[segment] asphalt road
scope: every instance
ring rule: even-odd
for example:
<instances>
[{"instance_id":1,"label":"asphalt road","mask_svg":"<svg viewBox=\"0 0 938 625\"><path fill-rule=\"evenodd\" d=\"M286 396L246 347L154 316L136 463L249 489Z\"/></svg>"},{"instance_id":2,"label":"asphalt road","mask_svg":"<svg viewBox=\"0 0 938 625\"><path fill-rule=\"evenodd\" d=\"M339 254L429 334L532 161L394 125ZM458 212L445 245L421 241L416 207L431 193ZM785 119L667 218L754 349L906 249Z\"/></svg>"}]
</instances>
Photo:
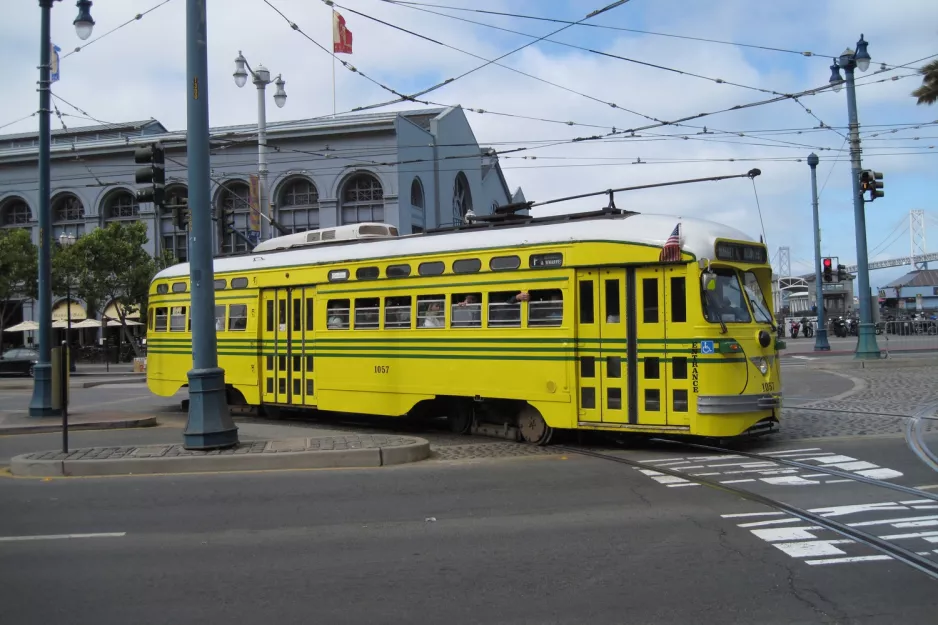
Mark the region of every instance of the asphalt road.
<instances>
[{"instance_id":1,"label":"asphalt road","mask_svg":"<svg viewBox=\"0 0 938 625\"><path fill-rule=\"evenodd\" d=\"M320 622L329 623L817 623L933 623L934 582L905 566L885 561L833 566L808 566L723 517L727 514L754 514L765 509L705 487L669 488L632 469L605 461L578 457L544 456L535 458L474 463L426 463L389 469L96 479L24 480L0 479L0 498L5 502L0 537L112 533L121 535L62 539L0 541L0 595L6 622L67 624ZM787 492L802 499L854 501L858 494L831 485L816 493ZM641 449L635 456L663 451Z\"/></svg>"},{"instance_id":2,"label":"asphalt road","mask_svg":"<svg viewBox=\"0 0 938 625\"><path fill-rule=\"evenodd\" d=\"M787 472L697 450L634 443L610 452L645 464L645 471L603 460L556 454L494 459L483 453L443 454L418 464L372 470L328 470L101 478L15 479L0 475L0 622L7 623L293 623L647 623L652 624L935 623L934 580L898 562L877 560L877 552L826 531L778 517L778 513L723 491L669 480L653 471L656 466L688 467L721 481L807 508L821 510L882 536L900 536L901 546L938 559L935 503L802 470ZM900 436L801 441L768 439L749 448L761 452L789 451L811 463L835 462L938 494L938 477L910 452ZM135 410L163 411L159 428L72 433L75 445L137 444L179 440L184 419L169 400L149 397L139 384L92 388L76 402L84 410L123 404ZM835 397L854 386L848 376L785 364L786 404ZM17 453L57 446L59 434L0 437L0 466ZM242 438L281 436L328 425L321 421L292 425L241 421ZM467 438L466 449L496 445L491 439ZM446 445L460 445L454 436L435 433L427 436ZM0 390L0 404L5 410L11 393ZM938 450L938 434L928 440Z\"/></svg>"}]
</instances>

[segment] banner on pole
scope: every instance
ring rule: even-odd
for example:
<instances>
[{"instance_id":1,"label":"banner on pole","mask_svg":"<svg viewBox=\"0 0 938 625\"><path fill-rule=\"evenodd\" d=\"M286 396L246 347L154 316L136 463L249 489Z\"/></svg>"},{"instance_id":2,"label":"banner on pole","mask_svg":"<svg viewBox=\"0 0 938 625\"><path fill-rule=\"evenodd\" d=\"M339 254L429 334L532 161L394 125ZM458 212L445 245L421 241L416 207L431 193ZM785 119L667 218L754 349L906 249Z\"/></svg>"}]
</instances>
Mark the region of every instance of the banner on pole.
<instances>
[{"instance_id":1,"label":"banner on pole","mask_svg":"<svg viewBox=\"0 0 938 625\"><path fill-rule=\"evenodd\" d=\"M353 39L352 32L346 26L345 18L337 12L333 10L333 37L334 53L352 54L352 47Z\"/></svg>"},{"instance_id":2,"label":"banner on pole","mask_svg":"<svg viewBox=\"0 0 938 625\"><path fill-rule=\"evenodd\" d=\"M249 200L248 235L251 240L257 242L260 237L259 190L259 178L256 174L249 177Z\"/></svg>"},{"instance_id":3,"label":"banner on pole","mask_svg":"<svg viewBox=\"0 0 938 625\"><path fill-rule=\"evenodd\" d=\"M50 44L51 46L50 78L51 82L55 82L60 79L59 66L60 57L59 56L60 48L54 44Z\"/></svg>"}]
</instances>

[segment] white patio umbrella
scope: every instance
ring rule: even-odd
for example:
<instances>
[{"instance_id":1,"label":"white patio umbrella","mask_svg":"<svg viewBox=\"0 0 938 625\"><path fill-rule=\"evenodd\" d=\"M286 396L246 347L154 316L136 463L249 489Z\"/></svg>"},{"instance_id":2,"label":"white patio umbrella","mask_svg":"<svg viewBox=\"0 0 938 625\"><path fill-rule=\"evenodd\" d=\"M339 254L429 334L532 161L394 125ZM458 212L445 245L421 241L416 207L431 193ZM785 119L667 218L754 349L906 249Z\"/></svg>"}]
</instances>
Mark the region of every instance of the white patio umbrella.
<instances>
[{"instance_id":1,"label":"white patio umbrella","mask_svg":"<svg viewBox=\"0 0 938 625\"><path fill-rule=\"evenodd\" d=\"M10 332L37 331L39 327L38 322L32 321L25 321L14 325L5 329L5 331Z\"/></svg>"},{"instance_id":2,"label":"white patio umbrella","mask_svg":"<svg viewBox=\"0 0 938 625\"><path fill-rule=\"evenodd\" d=\"M88 318L81 321L77 323L73 323L72 328L75 329L93 328L97 328L101 327L101 322L97 320Z\"/></svg>"},{"instance_id":3,"label":"white patio umbrella","mask_svg":"<svg viewBox=\"0 0 938 625\"><path fill-rule=\"evenodd\" d=\"M107 322L107 327L120 327L122 323L118 320L111 320ZM136 326L143 325L142 323L129 319L125 319L125 324L128 326Z\"/></svg>"}]
</instances>

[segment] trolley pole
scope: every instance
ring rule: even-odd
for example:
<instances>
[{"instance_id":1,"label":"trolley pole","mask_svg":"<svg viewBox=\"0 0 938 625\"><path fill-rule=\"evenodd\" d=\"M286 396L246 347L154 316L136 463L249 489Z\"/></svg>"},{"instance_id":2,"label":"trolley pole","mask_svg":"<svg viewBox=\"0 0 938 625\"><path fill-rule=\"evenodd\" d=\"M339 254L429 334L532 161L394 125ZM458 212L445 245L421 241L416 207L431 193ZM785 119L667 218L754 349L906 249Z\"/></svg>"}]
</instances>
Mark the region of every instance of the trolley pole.
<instances>
[{"instance_id":1,"label":"trolley pole","mask_svg":"<svg viewBox=\"0 0 938 625\"><path fill-rule=\"evenodd\" d=\"M824 300L823 295L821 246L820 237L819 214L816 167L819 163L819 157L812 152L806 159L811 170L811 179L815 259L816 302L817 314L817 327L814 351L830 351L830 346L827 335L826 319L824 312Z\"/></svg>"},{"instance_id":2,"label":"trolley pole","mask_svg":"<svg viewBox=\"0 0 938 625\"><path fill-rule=\"evenodd\" d=\"M206 450L231 447L239 443L238 434L227 405L224 370L218 367L214 318L214 287L210 195L210 168L206 6L205 0L186 0L187 106L187 151L190 217L191 228L189 232L192 341L193 368L188 373L190 401L187 423L183 435L185 448Z\"/></svg>"}]
</instances>

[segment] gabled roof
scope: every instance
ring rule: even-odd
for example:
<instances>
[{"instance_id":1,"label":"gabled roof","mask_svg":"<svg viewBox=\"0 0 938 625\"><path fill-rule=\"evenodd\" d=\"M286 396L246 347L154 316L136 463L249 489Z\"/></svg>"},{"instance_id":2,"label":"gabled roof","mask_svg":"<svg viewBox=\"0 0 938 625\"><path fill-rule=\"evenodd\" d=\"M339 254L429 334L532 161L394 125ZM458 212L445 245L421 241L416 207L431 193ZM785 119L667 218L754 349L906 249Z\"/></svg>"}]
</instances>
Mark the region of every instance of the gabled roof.
<instances>
[{"instance_id":1,"label":"gabled roof","mask_svg":"<svg viewBox=\"0 0 938 625\"><path fill-rule=\"evenodd\" d=\"M916 270L910 272L888 284L884 288L907 287L933 287L938 286L938 270L931 269L929 270Z\"/></svg>"},{"instance_id":2,"label":"gabled roof","mask_svg":"<svg viewBox=\"0 0 938 625\"><path fill-rule=\"evenodd\" d=\"M52 130L51 134L54 142L57 138L66 137L73 137L79 140L92 134L98 139L100 134L115 138L121 135L157 134L169 132L159 121L152 119L148 120L135 121L112 124L100 124L74 127L67 130L63 129ZM10 142L28 144L38 140L38 132L26 132L4 135L0 135L0 147L13 147L1 145ZM34 141L24 141L30 139Z\"/></svg>"}]
</instances>

